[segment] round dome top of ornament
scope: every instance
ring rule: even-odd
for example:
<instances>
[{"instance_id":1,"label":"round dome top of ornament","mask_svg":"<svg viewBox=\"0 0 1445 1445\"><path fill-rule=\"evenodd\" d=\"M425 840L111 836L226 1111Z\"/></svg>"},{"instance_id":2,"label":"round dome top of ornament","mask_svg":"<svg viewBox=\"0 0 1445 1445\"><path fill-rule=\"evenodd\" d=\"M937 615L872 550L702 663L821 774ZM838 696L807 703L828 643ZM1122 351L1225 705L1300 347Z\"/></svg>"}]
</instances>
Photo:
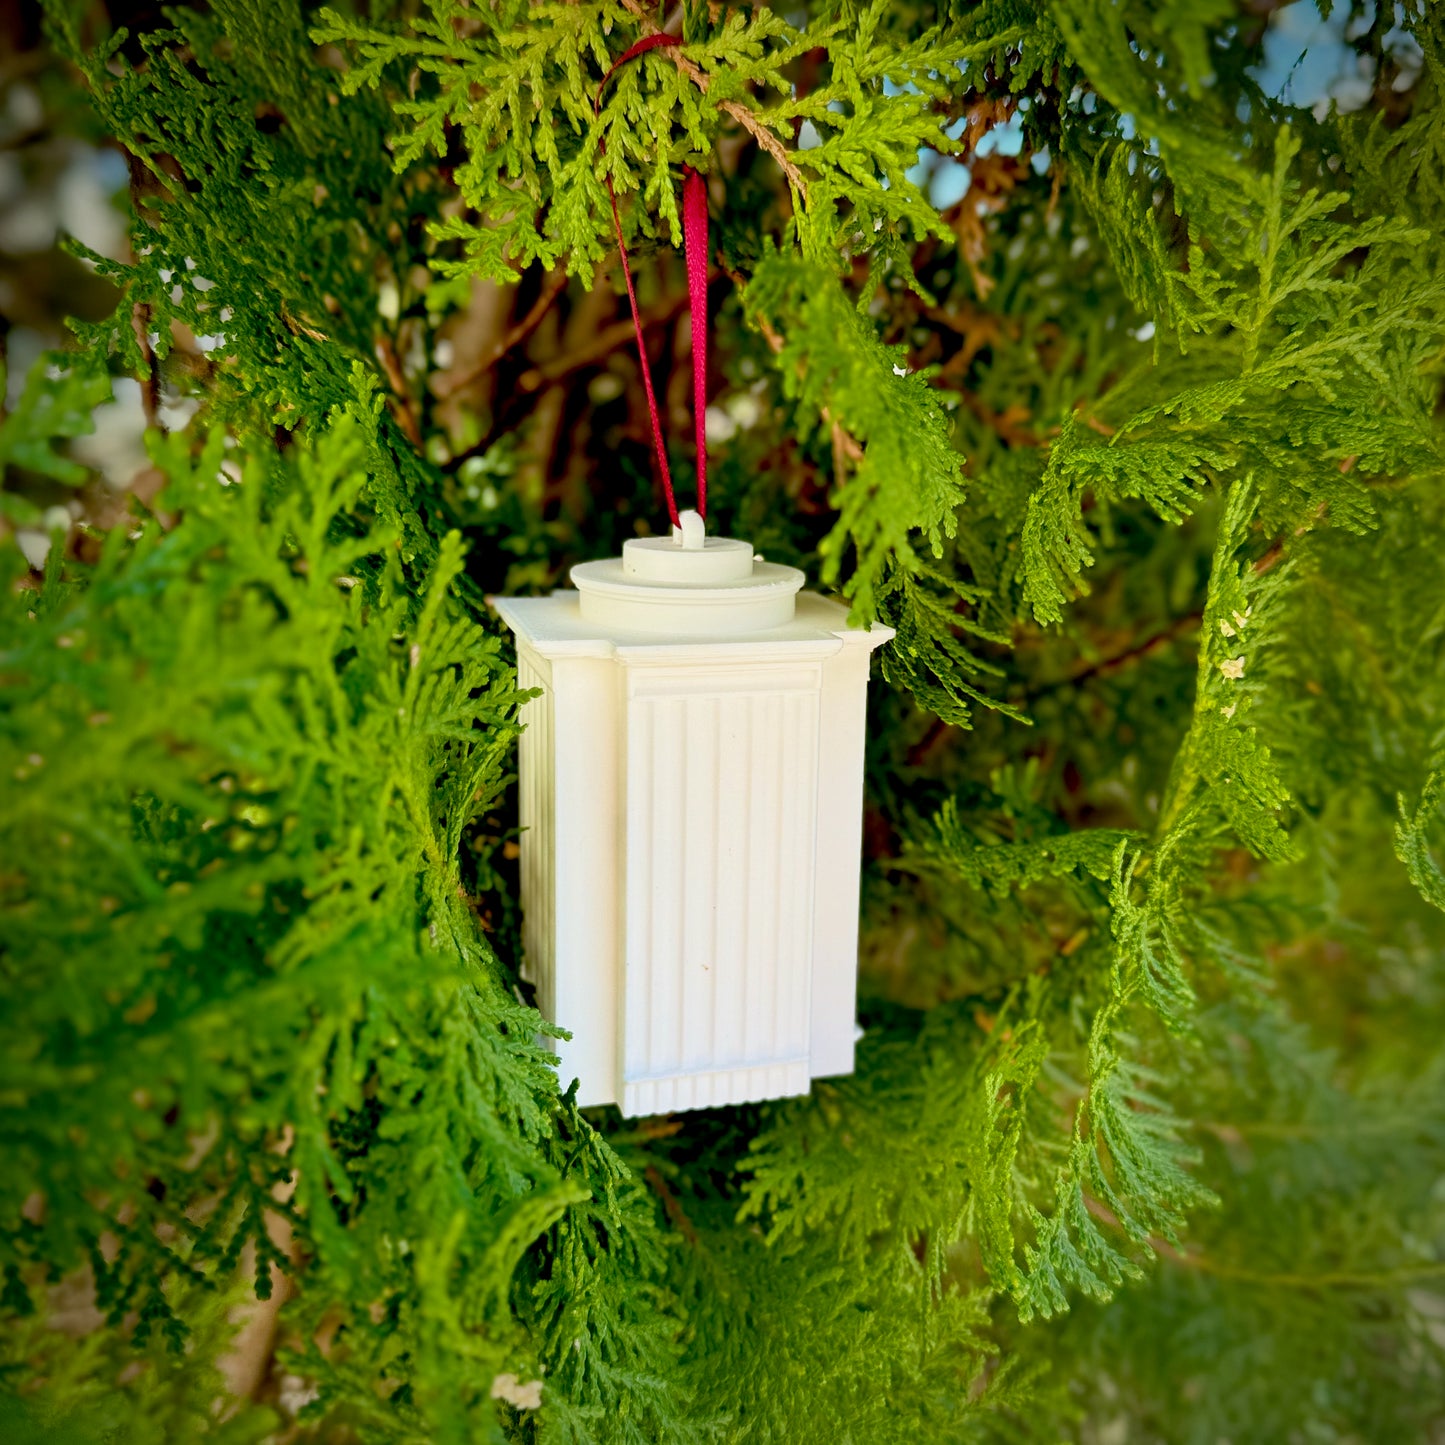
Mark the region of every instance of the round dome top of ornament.
<instances>
[{"instance_id":1,"label":"round dome top of ornament","mask_svg":"<svg viewBox=\"0 0 1445 1445\"><path fill-rule=\"evenodd\" d=\"M581 618L609 629L686 638L735 635L784 626L793 621L795 596L805 581L802 571L757 560L750 543L735 539L705 537L701 516L691 510L682 512L670 537L631 539L624 544L622 557L580 564L571 570L571 580L580 593Z\"/></svg>"}]
</instances>

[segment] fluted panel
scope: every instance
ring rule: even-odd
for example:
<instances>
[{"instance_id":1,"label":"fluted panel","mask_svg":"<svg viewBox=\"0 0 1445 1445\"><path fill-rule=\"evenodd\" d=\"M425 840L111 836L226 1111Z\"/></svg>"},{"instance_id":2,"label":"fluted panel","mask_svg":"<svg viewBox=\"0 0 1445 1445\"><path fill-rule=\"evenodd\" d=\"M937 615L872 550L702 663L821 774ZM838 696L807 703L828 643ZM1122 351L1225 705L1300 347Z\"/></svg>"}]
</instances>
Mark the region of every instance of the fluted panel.
<instances>
[{"instance_id":1,"label":"fluted panel","mask_svg":"<svg viewBox=\"0 0 1445 1445\"><path fill-rule=\"evenodd\" d=\"M524 977L535 985L539 1010L549 1019L556 1018L555 941L555 882L554 707L546 678L528 651L522 650L518 663L518 684L523 689L543 688L543 693L524 704L520 716L525 726L519 742L520 883L523 914Z\"/></svg>"},{"instance_id":2,"label":"fluted panel","mask_svg":"<svg viewBox=\"0 0 1445 1445\"><path fill-rule=\"evenodd\" d=\"M651 679L628 699L623 1108L632 1115L798 1093L807 1088L818 748L817 675L795 672L766 689L690 684L669 691L665 679Z\"/></svg>"},{"instance_id":3,"label":"fluted panel","mask_svg":"<svg viewBox=\"0 0 1445 1445\"><path fill-rule=\"evenodd\" d=\"M621 1102L622 1112L628 1117L712 1107L762 1099L794 1096L808 1092L810 1082L808 1059L693 1073L677 1073L655 1078L647 1077L625 1081Z\"/></svg>"}]
</instances>

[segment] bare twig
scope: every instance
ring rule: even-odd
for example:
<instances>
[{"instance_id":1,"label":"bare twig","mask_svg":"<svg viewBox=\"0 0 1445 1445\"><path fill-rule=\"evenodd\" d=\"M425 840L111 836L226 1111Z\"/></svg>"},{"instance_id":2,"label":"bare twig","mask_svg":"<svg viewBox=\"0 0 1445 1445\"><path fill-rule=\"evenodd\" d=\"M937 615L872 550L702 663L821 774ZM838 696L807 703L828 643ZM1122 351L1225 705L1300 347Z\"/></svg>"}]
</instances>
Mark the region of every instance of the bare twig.
<instances>
[{"instance_id":1,"label":"bare twig","mask_svg":"<svg viewBox=\"0 0 1445 1445\"><path fill-rule=\"evenodd\" d=\"M1445 1276L1445 1261L1430 1261L1413 1266L1377 1272L1359 1271L1322 1271L1318 1273L1257 1271L1217 1261L1203 1254L1187 1252L1154 1235L1150 1235L1146 1242L1156 1254L1184 1267L1221 1278L1272 1288L1324 1289L1329 1288L1362 1289L1390 1289L1421 1280ZM1085 1196L1085 1205L1091 1215L1114 1228L1123 1228L1114 1212L1093 1198Z\"/></svg>"},{"instance_id":2,"label":"bare twig","mask_svg":"<svg viewBox=\"0 0 1445 1445\"><path fill-rule=\"evenodd\" d=\"M1041 684L1029 690L1025 697L1030 700L1060 688L1076 685L1094 677L1106 677L1148 657L1196 629L1202 621L1202 613L1192 612L1178 618L1167 627L1143 640L1109 656L1084 664L1059 679Z\"/></svg>"},{"instance_id":3,"label":"bare twig","mask_svg":"<svg viewBox=\"0 0 1445 1445\"><path fill-rule=\"evenodd\" d=\"M509 380L508 393L514 401L520 396L534 396L554 388L574 372L595 364L619 347L629 347L633 339L633 324L630 318L594 330L587 339ZM446 465L453 472L472 457L484 455L495 442L499 434L514 424L504 407L497 415L490 430L472 445L455 454ZM672 297L659 307L643 313L642 322L644 333L672 321L690 304L685 294ZM594 324L589 317L587 329Z\"/></svg>"},{"instance_id":4,"label":"bare twig","mask_svg":"<svg viewBox=\"0 0 1445 1445\"><path fill-rule=\"evenodd\" d=\"M523 373L518 380L518 386L524 391L533 392L555 383L572 372L592 363L633 339L633 324L630 318L606 326L583 344ZM664 305L643 314L642 323L644 331L673 320L690 304L684 294L669 299Z\"/></svg>"},{"instance_id":5,"label":"bare twig","mask_svg":"<svg viewBox=\"0 0 1445 1445\"><path fill-rule=\"evenodd\" d=\"M836 421L827 407L821 407L820 412L821 419L830 427L836 472L840 456L856 464L864 458L864 448L851 434ZM757 315L755 319L765 340L774 354L780 354L784 345L784 339L764 316ZM745 278L719 257L719 266L740 291L746 286Z\"/></svg>"},{"instance_id":6,"label":"bare twig","mask_svg":"<svg viewBox=\"0 0 1445 1445\"><path fill-rule=\"evenodd\" d=\"M697 1244L697 1233L681 1204L655 1164L649 1164L644 1171L644 1178L661 1199L670 1221L690 1244Z\"/></svg>"},{"instance_id":7,"label":"bare twig","mask_svg":"<svg viewBox=\"0 0 1445 1445\"><path fill-rule=\"evenodd\" d=\"M414 403L394 343L390 337L383 335L376 341L376 351L385 373L392 392L392 408L397 421L409 441L419 449L422 445L421 430Z\"/></svg>"},{"instance_id":8,"label":"bare twig","mask_svg":"<svg viewBox=\"0 0 1445 1445\"><path fill-rule=\"evenodd\" d=\"M524 317L510 328L479 361L461 375L445 378L438 382L435 389L439 398L446 399L480 379L506 355L525 340L537 327L555 300L566 287L568 278L565 269L558 269L549 275L536 300Z\"/></svg>"},{"instance_id":9,"label":"bare twig","mask_svg":"<svg viewBox=\"0 0 1445 1445\"><path fill-rule=\"evenodd\" d=\"M906 766L917 767L923 765L936 747L947 737L958 731L956 727L935 716L922 738L909 749L906 756Z\"/></svg>"},{"instance_id":10,"label":"bare twig","mask_svg":"<svg viewBox=\"0 0 1445 1445\"><path fill-rule=\"evenodd\" d=\"M1253 570L1256 576L1264 574L1280 560L1284 551L1284 543L1276 540L1253 565Z\"/></svg>"},{"instance_id":11,"label":"bare twig","mask_svg":"<svg viewBox=\"0 0 1445 1445\"><path fill-rule=\"evenodd\" d=\"M155 429L164 430L159 415L161 396L161 382L159 362L150 340L152 313L149 303L137 301L132 310L132 327L146 366L146 374L142 390L142 404L147 426Z\"/></svg>"},{"instance_id":12,"label":"bare twig","mask_svg":"<svg viewBox=\"0 0 1445 1445\"><path fill-rule=\"evenodd\" d=\"M848 456L847 444L852 440L840 425L834 422L831 427L831 436L833 459L834 481L835 486L841 487L846 479Z\"/></svg>"}]
</instances>

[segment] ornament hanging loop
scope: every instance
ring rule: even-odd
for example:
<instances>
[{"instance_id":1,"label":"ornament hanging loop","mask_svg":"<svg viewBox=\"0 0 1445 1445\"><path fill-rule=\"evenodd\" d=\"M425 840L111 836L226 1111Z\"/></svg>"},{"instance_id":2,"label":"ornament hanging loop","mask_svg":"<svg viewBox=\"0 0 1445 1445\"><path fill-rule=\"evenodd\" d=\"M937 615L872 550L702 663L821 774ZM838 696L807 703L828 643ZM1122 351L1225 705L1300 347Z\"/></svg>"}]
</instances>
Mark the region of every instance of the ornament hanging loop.
<instances>
[{"instance_id":1,"label":"ornament hanging loop","mask_svg":"<svg viewBox=\"0 0 1445 1445\"><path fill-rule=\"evenodd\" d=\"M684 170L684 205L683 209L685 256L689 287L694 421L696 453L696 510L701 518L706 519L707 458L706 445L706 407L708 326L707 273L709 252L708 237L708 203L706 183L700 173L688 165Z\"/></svg>"},{"instance_id":2,"label":"ornament hanging loop","mask_svg":"<svg viewBox=\"0 0 1445 1445\"><path fill-rule=\"evenodd\" d=\"M700 522L706 517L706 441L708 212L707 188L704 179L692 166L685 166L683 196L684 247L689 289L697 482L696 516ZM654 455L663 486L670 523L684 539L688 534L679 513L665 447L661 419L648 362L640 311L611 175L604 175L631 314L651 426ZM609 70L599 86L594 107L594 117L600 117L601 102L608 82L624 64L655 48L680 46L678 38L660 32L643 38L627 49ZM605 155L605 146L599 136L599 153Z\"/></svg>"},{"instance_id":3,"label":"ornament hanging loop","mask_svg":"<svg viewBox=\"0 0 1445 1445\"><path fill-rule=\"evenodd\" d=\"M704 549L705 539L704 519L699 511L688 508L680 513L679 522L674 529L674 536L685 552L698 552Z\"/></svg>"}]
</instances>

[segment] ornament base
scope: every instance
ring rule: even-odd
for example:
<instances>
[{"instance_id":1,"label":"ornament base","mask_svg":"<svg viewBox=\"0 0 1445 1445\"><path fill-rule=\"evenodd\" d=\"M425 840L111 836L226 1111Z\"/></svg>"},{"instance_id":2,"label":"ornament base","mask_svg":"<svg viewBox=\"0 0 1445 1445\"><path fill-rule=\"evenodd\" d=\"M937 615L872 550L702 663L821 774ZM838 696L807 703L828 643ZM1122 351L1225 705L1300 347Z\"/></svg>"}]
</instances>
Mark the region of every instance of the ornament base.
<instances>
[{"instance_id":1,"label":"ornament base","mask_svg":"<svg viewBox=\"0 0 1445 1445\"><path fill-rule=\"evenodd\" d=\"M811 1078L853 1069L865 702L870 652L893 635L889 628L851 629L839 603L788 589L793 617L779 626L696 637L597 624L576 591L535 599L494 599L493 605L517 637L520 683L542 694L525 704L520 755L525 975L535 984L542 1013L573 1035L557 1044L564 1087L575 1076L582 1105L616 1103L628 1117L805 1093Z\"/></svg>"}]
</instances>

